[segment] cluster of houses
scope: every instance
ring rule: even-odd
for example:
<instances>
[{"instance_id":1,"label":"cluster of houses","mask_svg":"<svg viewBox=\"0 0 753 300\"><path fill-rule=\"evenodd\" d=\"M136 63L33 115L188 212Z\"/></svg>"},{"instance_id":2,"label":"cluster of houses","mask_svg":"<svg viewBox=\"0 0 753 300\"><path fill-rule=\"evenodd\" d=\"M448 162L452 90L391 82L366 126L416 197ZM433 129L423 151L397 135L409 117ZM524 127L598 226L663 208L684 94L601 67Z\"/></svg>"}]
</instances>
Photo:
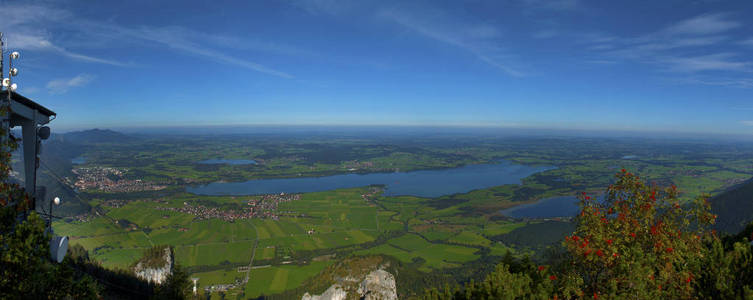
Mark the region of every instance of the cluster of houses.
<instances>
[{"instance_id":1,"label":"cluster of houses","mask_svg":"<svg viewBox=\"0 0 753 300\"><path fill-rule=\"evenodd\" d=\"M243 210L225 210L215 207L208 207L201 205L193 206L184 202L184 207L156 207L157 210L174 211L194 215L196 220L217 219L221 219L230 222L241 219L248 219L253 217L252 212Z\"/></svg>"},{"instance_id":2,"label":"cluster of houses","mask_svg":"<svg viewBox=\"0 0 753 300\"><path fill-rule=\"evenodd\" d=\"M282 193L278 194L269 194L257 196L247 201L248 206L251 211L253 216L259 218L270 218L275 220L279 219L281 212L278 211L279 204L292 201L300 200L300 194L291 194Z\"/></svg>"},{"instance_id":3,"label":"cluster of houses","mask_svg":"<svg viewBox=\"0 0 753 300\"><path fill-rule=\"evenodd\" d=\"M197 220L214 219L220 219L230 222L241 219L260 218L264 218L279 219L280 214L277 210L279 204L301 199L299 194L288 194L282 193L280 194L272 194L257 196L247 201L248 209L224 209L217 207L209 207L202 205L191 205L185 201L183 207L157 207L158 210L170 211L174 211L194 215Z\"/></svg>"},{"instance_id":4,"label":"cluster of houses","mask_svg":"<svg viewBox=\"0 0 753 300\"><path fill-rule=\"evenodd\" d=\"M356 160L354 161L348 161L343 163L344 167L350 171L354 171L360 169L370 169L374 167L374 163L370 161L360 162Z\"/></svg>"},{"instance_id":5,"label":"cluster of houses","mask_svg":"<svg viewBox=\"0 0 753 300\"><path fill-rule=\"evenodd\" d=\"M102 203L103 206L108 207L115 208L119 208L125 206L129 202L128 200L112 199L110 200L106 200L103 202Z\"/></svg>"},{"instance_id":6,"label":"cluster of houses","mask_svg":"<svg viewBox=\"0 0 753 300\"><path fill-rule=\"evenodd\" d=\"M369 192L365 194L361 194L361 198L366 201L370 201L374 199L374 197L381 195L381 194L383 191L383 189L379 187L370 187L369 190Z\"/></svg>"},{"instance_id":7,"label":"cluster of houses","mask_svg":"<svg viewBox=\"0 0 753 300\"><path fill-rule=\"evenodd\" d=\"M161 185L143 181L140 179L124 179L124 174L127 170L118 168L108 167L84 167L72 169L73 173L77 175L77 180L74 184L74 187L80 190L99 190L107 192L136 192L152 190L161 190L166 188L166 185Z\"/></svg>"}]
</instances>

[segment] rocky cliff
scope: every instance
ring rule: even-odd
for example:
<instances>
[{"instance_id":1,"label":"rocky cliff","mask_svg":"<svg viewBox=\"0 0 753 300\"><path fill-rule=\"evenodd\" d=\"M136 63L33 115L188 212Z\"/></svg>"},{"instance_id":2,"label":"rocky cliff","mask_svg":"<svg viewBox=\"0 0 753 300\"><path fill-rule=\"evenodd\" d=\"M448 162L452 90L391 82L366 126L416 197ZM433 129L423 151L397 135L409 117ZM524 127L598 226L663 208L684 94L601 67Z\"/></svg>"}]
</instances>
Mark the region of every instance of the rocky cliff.
<instances>
[{"instance_id":1,"label":"rocky cliff","mask_svg":"<svg viewBox=\"0 0 753 300\"><path fill-rule=\"evenodd\" d=\"M323 293L320 295L310 295L309 293L305 293L302 298L302 300L343 300L347 299L347 292L338 284L334 284Z\"/></svg>"},{"instance_id":2,"label":"rocky cliff","mask_svg":"<svg viewBox=\"0 0 753 300\"><path fill-rule=\"evenodd\" d=\"M330 286L325 292L320 295L310 295L308 292L303 295L302 300L337 300L354 299L377 300L394 300L398 299L395 279L393 275L382 269L378 269L369 273L361 279L354 277L343 278L341 283Z\"/></svg>"},{"instance_id":3,"label":"rocky cliff","mask_svg":"<svg viewBox=\"0 0 753 300\"><path fill-rule=\"evenodd\" d=\"M134 272L137 277L154 283L161 284L167 277L172 272L173 262L172 252L170 247L166 247L160 251L163 255L160 258L155 260L154 258L148 259L145 258L140 260L134 267Z\"/></svg>"},{"instance_id":4,"label":"rocky cliff","mask_svg":"<svg viewBox=\"0 0 753 300\"><path fill-rule=\"evenodd\" d=\"M361 299L372 300L378 300L397 299L396 284L394 276L388 272L381 270L376 270L368 274L365 279L361 282L357 291Z\"/></svg>"}]
</instances>

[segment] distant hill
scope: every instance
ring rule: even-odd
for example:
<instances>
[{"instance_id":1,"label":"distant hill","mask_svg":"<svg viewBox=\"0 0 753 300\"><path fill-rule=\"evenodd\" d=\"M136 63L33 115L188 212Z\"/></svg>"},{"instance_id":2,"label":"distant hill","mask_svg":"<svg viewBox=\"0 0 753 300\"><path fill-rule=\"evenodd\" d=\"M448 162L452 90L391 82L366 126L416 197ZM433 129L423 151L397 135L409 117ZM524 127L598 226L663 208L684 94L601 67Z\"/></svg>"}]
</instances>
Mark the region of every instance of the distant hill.
<instances>
[{"instance_id":1,"label":"distant hill","mask_svg":"<svg viewBox=\"0 0 753 300\"><path fill-rule=\"evenodd\" d=\"M41 155L41 164L37 174L37 185L47 187L46 202L55 197L59 197L64 200L62 206L56 209L56 214L64 216L76 215L87 212L91 209L87 203L80 201L75 190L62 182L63 178L74 178L72 171L73 166L71 160L83 154L89 145L101 143L129 142L139 139L122 133L105 129L94 129L60 134L55 134L43 143ZM22 166L18 164L15 168L20 171Z\"/></svg>"},{"instance_id":2,"label":"distant hill","mask_svg":"<svg viewBox=\"0 0 753 300\"><path fill-rule=\"evenodd\" d=\"M57 135L53 138L66 143L81 144L104 143L121 142L125 142L137 140L138 138L108 129L90 129L92 130L78 131Z\"/></svg>"},{"instance_id":3,"label":"distant hill","mask_svg":"<svg viewBox=\"0 0 753 300\"><path fill-rule=\"evenodd\" d=\"M717 222L714 226L716 230L732 234L736 234L745 228L746 225L753 221L753 177L744 182L733 187L711 199L712 211L718 215Z\"/></svg>"}]
</instances>

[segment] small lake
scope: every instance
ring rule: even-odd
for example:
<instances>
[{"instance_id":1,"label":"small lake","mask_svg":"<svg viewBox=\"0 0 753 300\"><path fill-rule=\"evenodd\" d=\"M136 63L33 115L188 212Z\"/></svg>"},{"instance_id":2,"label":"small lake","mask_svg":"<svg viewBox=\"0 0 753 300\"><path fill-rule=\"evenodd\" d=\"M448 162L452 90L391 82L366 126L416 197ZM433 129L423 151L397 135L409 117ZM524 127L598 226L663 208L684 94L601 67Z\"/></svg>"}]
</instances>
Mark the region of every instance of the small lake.
<instances>
[{"instance_id":1,"label":"small lake","mask_svg":"<svg viewBox=\"0 0 753 300\"><path fill-rule=\"evenodd\" d=\"M579 201L577 197L573 196L561 196L559 197L552 197L543 199L533 203L520 205L500 211L500 213L506 216L514 218L544 218L567 217L572 217L576 215L580 212ZM604 196L599 196L595 197L600 201L604 201Z\"/></svg>"},{"instance_id":2,"label":"small lake","mask_svg":"<svg viewBox=\"0 0 753 300\"><path fill-rule=\"evenodd\" d=\"M452 194L469 192L469 191L507 184L520 184L521 179L536 173L552 169L555 167L540 166L536 167L516 164L505 161L495 164L488 164L470 165L457 168L406 172L359 174L349 174L319 177L250 180L243 182L218 182L196 187L188 187L187 192L203 195L251 195L281 193L296 193L315 192L346 188L360 187L372 184L382 184L386 185L384 194L389 196L408 195L423 197L435 197Z\"/></svg>"},{"instance_id":3,"label":"small lake","mask_svg":"<svg viewBox=\"0 0 753 300\"><path fill-rule=\"evenodd\" d=\"M206 160L200 161L197 163L202 164L217 164L236 165L243 165L256 164L258 163L254 160L231 159L208 159Z\"/></svg>"},{"instance_id":4,"label":"small lake","mask_svg":"<svg viewBox=\"0 0 753 300\"><path fill-rule=\"evenodd\" d=\"M86 158L82 156L79 156L72 159L71 158L71 163L74 164L84 164L86 162Z\"/></svg>"}]
</instances>

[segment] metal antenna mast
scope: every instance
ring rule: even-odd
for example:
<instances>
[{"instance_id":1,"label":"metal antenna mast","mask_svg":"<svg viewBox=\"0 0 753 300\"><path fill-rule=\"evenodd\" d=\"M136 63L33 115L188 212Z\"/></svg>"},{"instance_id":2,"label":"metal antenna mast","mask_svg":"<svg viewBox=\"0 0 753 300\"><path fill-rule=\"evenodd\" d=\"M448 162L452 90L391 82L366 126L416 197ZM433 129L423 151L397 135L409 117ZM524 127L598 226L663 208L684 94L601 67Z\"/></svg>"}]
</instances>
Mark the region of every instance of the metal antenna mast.
<instances>
[{"instance_id":1,"label":"metal antenna mast","mask_svg":"<svg viewBox=\"0 0 753 300\"><path fill-rule=\"evenodd\" d=\"M11 113L12 92L15 92L17 85L12 82L12 77L17 76L18 70L13 67L13 60L19 59L19 53L14 51L9 54L9 58L8 78L5 77L4 60L5 55L3 33L0 31L0 80L2 80L2 86L7 90L7 98L2 99L2 103L0 106L0 110L3 114L2 123L2 128L3 134L0 140L0 147L6 147L10 134L10 130L11 124L10 120L12 111Z\"/></svg>"},{"instance_id":2,"label":"metal antenna mast","mask_svg":"<svg viewBox=\"0 0 753 300\"><path fill-rule=\"evenodd\" d=\"M6 114L6 118L2 118L2 127L1 129L2 135L0 135L0 147L5 148L6 146L7 140L9 137L10 131L9 117L10 113L9 109L10 105L10 90L8 90L8 97L6 98L0 97L2 100L0 107L0 114ZM0 32L0 80L3 80L2 85L0 85L0 92L3 86L5 86L4 81L4 58L5 54L4 47L3 34L4 33ZM8 148L3 150L9 150Z\"/></svg>"},{"instance_id":3,"label":"metal antenna mast","mask_svg":"<svg viewBox=\"0 0 753 300\"><path fill-rule=\"evenodd\" d=\"M18 75L19 70L13 66L14 60L19 60L20 54L16 51L11 51L8 56L8 62L7 79L5 75L4 64L5 52L2 32L0 32L0 78L1 82L0 86L6 88L8 97L3 97L1 87L0 91L0 118L2 125L0 137L0 149L7 151L10 150L10 126L22 126L23 145L24 184L26 192L30 197L31 207L24 210L22 218L26 218L29 212L37 209L37 200L43 201L46 193L43 187L37 193L36 180L36 174L40 162L39 158L42 141L50 137L50 128L45 125L55 118L56 114L50 110L27 98L15 92L18 84L13 83L12 78ZM64 236L57 236L53 234L50 243L50 258L54 261L60 263L66 255L68 246L68 238ZM60 199L56 197L50 204L48 231L52 235L52 203L59 205ZM16 205L15 202L8 205Z\"/></svg>"}]
</instances>

